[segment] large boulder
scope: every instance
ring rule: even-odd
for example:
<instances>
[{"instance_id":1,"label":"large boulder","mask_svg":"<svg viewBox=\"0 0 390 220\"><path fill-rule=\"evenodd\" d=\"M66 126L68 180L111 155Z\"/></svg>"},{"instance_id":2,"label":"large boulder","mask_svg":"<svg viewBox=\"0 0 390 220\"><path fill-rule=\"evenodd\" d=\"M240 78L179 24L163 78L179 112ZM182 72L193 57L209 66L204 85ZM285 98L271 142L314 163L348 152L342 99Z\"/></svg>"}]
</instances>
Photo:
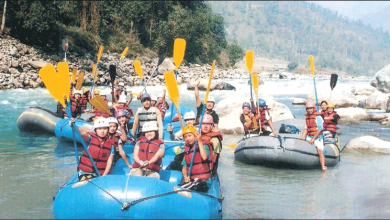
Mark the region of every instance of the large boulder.
<instances>
[{"instance_id":1,"label":"large boulder","mask_svg":"<svg viewBox=\"0 0 390 220\"><path fill-rule=\"evenodd\" d=\"M351 91L355 96L357 95L361 95L368 96L378 91L376 88L370 85L357 85L353 86Z\"/></svg>"},{"instance_id":2,"label":"large boulder","mask_svg":"<svg viewBox=\"0 0 390 220\"><path fill-rule=\"evenodd\" d=\"M390 142L382 140L378 138L371 136L364 136L362 137L354 138L347 143L344 148L347 149L352 149L365 151L379 153L385 154L389 154L390 152Z\"/></svg>"},{"instance_id":3,"label":"large boulder","mask_svg":"<svg viewBox=\"0 0 390 220\"><path fill-rule=\"evenodd\" d=\"M370 81L370 85L374 87L383 92L389 93L390 91L390 64L388 65L387 65L376 73L372 80Z\"/></svg>"},{"instance_id":4,"label":"large boulder","mask_svg":"<svg viewBox=\"0 0 390 220\"><path fill-rule=\"evenodd\" d=\"M242 103L244 102L243 97L250 97L249 94L236 93L236 94L222 100L215 105L215 110L219 116L219 122L218 126L220 131L225 134L243 134L243 127L241 122L239 118L242 111ZM287 106L281 103L274 100L273 97L268 96L266 97L260 97L265 100L267 104L270 109L270 115L272 118L272 122L281 120L294 118L293 114ZM241 100L241 102L235 101L233 100Z\"/></svg>"},{"instance_id":5,"label":"large boulder","mask_svg":"<svg viewBox=\"0 0 390 220\"><path fill-rule=\"evenodd\" d=\"M193 80L189 80L187 84L187 90L194 90L195 88L195 86L198 82L199 80L199 84L198 87L200 91L205 91L207 90L208 82L210 80L206 79L195 79ZM211 85L210 86L210 91L211 91L215 89L215 81L212 81Z\"/></svg>"},{"instance_id":6,"label":"large boulder","mask_svg":"<svg viewBox=\"0 0 390 220\"><path fill-rule=\"evenodd\" d=\"M339 86L334 88L332 92L332 96L330 99L331 91L329 84L329 81L324 81L320 83L316 84L318 100L319 103L324 100L326 100L331 102L337 107L335 108L344 107L357 107L359 103L355 96L351 91L351 88L347 87ZM315 101L315 95L314 88L309 91L309 92L306 96L306 102L311 101Z\"/></svg>"},{"instance_id":7,"label":"large boulder","mask_svg":"<svg viewBox=\"0 0 390 220\"><path fill-rule=\"evenodd\" d=\"M216 83L216 84L214 88L214 90L234 90L235 92L236 88L235 87L228 83L224 82L220 82Z\"/></svg>"},{"instance_id":8,"label":"large boulder","mask_svg":"<svg viewBox=\"0 0 390 220\"><path fill-rule=\"evenodd\" d=\"M351 118L359 120L370 120L370 117L364 109L359 108L355 108L349 107L351 108L342 108L336 109L337 114L340 116L340 120L343 119Z\"/></svg>"},{"instance_id":9,"label":"large boulder","mask_svg":"<svg viewBox=\"0 0 390 220\"><path fill-rule=\"evenodd\" d=\"M370 109L378 109L385 110L386 108L387 102L389 98L389 95L381 92L376 92L374 93L373 93L369 96L366 99L366 101L363 107L363 108Z\"/></svg>"},{"instance_id":10,"label":"large boulder","mask_svg":"<svg viewBox=\"0 0 390 220\"><path fill-rule=\"evenodd\" d=\"M35 61L29 60L28 63L29 65L36 69L40 69L47 65L48 65L48 63L44 61Z\"/></svg>"},{"instance_id":11,"label":"large boulder","mask_svg":"<svg viewBox=\"0 0 390 220\"><path fill-rule=\"evenodd\" d=\"M167 58L158 66L158 73L162 75L163 74L168 71L175 70L175 66L173 62L172 63L171 59Z\"/></svg>"}]
</instances>

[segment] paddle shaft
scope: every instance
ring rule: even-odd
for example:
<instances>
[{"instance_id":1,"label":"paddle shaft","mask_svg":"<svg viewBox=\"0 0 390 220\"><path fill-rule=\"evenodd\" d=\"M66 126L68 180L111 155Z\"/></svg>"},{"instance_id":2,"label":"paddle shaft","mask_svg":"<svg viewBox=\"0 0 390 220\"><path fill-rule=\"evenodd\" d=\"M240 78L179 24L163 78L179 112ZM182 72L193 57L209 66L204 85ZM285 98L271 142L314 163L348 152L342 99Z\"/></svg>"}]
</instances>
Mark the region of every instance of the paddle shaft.
<instances>
[{"instance_id":1,"label":"paddle shaft","mask_svg":"<svg viewBox=\"0 0 390 220\"><path fill-rule=\"evenodd\" d=\"M91 156L85 143L83 139L82 138L81 134L79 132L75 123L74 122L71 126L74 140L74 144L76 139L75 136L75 130L77 135L78 134L81 139L80 139L85 151L87 154L96 172L96 173L99 177L101 176L98 169L97 168L94 161ZM72 114L71 109L69 106L71 106L70 103L70 101L68 101L68 114L69 120L71 120ZM77 164L79 164L78 156L77 145L75 144L75 153Z\"/></svg>"},{"instance_id":2,"label":"paddle shaft","mask_svg":"<svg viewBox=\"0 0 390 220\"><path fill-rule=\"evenodd\" d=\"M315 76L313 75L314 90L315 92L316 106L316 110L318 113L319 110L318 101L316 87Z\"/></svg>"},{"instance_id":3,"label":"paddle shaft","mask_svg":"<svg viewBox=\"0 0 390 220\"><path fill-rule=\"evenodd\" d=\"M252 90L252 77L250 72L249 76L250 74L250 91L251 99L253 99ZM253 110L251 105L251 112Z\"/></svg>"}]
</instances>

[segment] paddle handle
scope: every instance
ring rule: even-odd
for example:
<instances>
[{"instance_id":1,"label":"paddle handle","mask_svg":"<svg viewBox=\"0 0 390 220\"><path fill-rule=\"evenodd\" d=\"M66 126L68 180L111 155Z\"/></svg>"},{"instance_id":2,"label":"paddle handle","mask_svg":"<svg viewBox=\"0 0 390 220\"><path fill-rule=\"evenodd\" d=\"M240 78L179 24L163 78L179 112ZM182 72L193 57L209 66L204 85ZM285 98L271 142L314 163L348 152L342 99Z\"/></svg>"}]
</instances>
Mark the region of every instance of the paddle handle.
<instances>
[{"instance_id":1,"label":"paddle handle","mask_svg":"<svg viewBox=\"0 0 390 220\"><path fill-rule=\"evenodd\" d=\"M96 173L99 177L101 176L98 169L97 168L94 161L91 156L85 143L82 137L77 128L76 124L74 123L75 124L71 125L72 131L74 136L75 132L79 135L80 139L85 151L87 154L96 172ZM68 107L68 112L69 120L71 120L72 114L70 107ZM77 160L78 162L78 156L77 145L75 145L75 151ZM68 106L71 106L69 100L68 102ZM74 140L75 140L75 135L74 138L73 136Z\"/></svg>"}]
</instances>

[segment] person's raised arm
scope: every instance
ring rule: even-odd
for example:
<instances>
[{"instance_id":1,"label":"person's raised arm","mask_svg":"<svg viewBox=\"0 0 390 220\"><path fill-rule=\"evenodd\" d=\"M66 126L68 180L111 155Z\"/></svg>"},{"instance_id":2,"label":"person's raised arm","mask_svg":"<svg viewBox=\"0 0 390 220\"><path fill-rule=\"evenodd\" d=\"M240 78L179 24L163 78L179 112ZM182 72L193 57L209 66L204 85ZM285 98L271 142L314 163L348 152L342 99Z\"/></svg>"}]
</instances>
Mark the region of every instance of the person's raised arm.
<instances>
[{"instance_id":1,"label":"person's raised arm","mask_svg":"<svg viewBox=\"0 0 390 220\"><path fill-rule=\"evenodd\" d=\"M157 107L156 109L156 113L157 121L159 132L159 139L161 139L162 141L163 137L163 129L162 116L160 111Z\"/></svg>"},{"instance_id":2,"label":"person's raised arm","mask_svg":"<svg viewBox=\"0 0 390 220\"><path fill-rule=\"evenodd\" d=\"M199 89L198 87L200 83L200 81L199 81L195 83L195 93L196 105L197 109L201 104L201 101L199 97Z\"/></svg>"},{"instance_id":3,"label":"person's raised arm","mask_svg":"<svg viewBox=\"0 0 390 220\"><path fill-rule=\"evenodd\" d=\"M128 93L130 93L130 97L126 104L126 106L130 106L129 105L132 101L133 95L131 91Z\"/></svg>"},{"instance_id":4,"label":"person's raised arm","mask_svg":"<svg viewBox=\"0 0 390 220\"><path fill-rule=\"evenodd\" d=\"M134 121L131 133L134 138L135 136L135 134L138 127L139 121L139 119L138 110L135 115Z\"/></svg>"}]
</instances>

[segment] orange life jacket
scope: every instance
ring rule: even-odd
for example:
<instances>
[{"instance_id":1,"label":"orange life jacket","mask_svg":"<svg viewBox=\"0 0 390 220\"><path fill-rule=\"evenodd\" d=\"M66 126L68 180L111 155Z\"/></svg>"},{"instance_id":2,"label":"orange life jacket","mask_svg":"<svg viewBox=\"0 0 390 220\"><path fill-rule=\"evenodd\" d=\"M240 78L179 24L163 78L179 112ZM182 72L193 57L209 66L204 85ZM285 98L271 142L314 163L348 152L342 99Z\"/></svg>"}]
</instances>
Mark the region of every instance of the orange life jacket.
<instances>
[{"instance_id":1,"label":"orange life jacket","mask_svg":"<svg viewBox=\"0 0 390 220\"><path fill-rule=\"evenodd\" d=\"M249 115L240 114L244 116L246 122L251 120L252 121L252 123L249 128L246 128L244 125L244 131L248 131L251 132L257 130L259 128L256 118L254 117L251 119L249 118L252 116L255 116L251 113L247 114Z\"/></svg>"},{"instance_id":2,"label":"orange life jacket","mask_svg":"<svg viewBox=\"0 0 390 220\"><path fill-rule=\"evenodd\" d=\"M337 122L336 124L333 120L325 119L324 119L324 123L323 126L324 126L323 130L329 131L333 133L336 133L337 127ZM332 117L332 118L338 113L336 112L335 111L330 114L327 111L324 115L324 118L327 117Z\"/></svg>"},{"instance_id":3,"label":"orange life jacket","mask_svg":"<svg viewBox=\"0 0 390 220\"><path fill-rule=\"evenodd\" d=\"M142 136L139 140L140 141L139 150L138 156L141 161L146 160L150 161L156 154L160 147L161 146L159 145L164 143L160 139L156 139L149 141L146 137ZM156 162L148 165L147 168L148 168L157 172L159 172L161 168L160 167L162 163L162 159L160 157ZM134 162L132 166L134 168L139 168L140 166L141 165L136 162Z\"/></svg>"},{"instance_id":4,"label":"orange life jacket","mask_svg":"<svg viewBox=\"0 0 390 220\"><path fill-rule=\"evenodd\" d=\"M101 142L98 137L94 132L88 132L88 133L91 137L90 143L88 149L89 152L93 160L101 175L103 174L106 168L108 159L110 155L111 151L111 148L114 144L112 140L107 138L104 142ZM79 169L86 172L92 173L96 173L94 169L93 165L88 156L86 152L84 152L80 158L80 162L78 166L78 170Z\"/></svg>"},{"instance_id":5,"label":"orange life jacket","mask_svg":"<svg viewBox=\"0 0 390 220\"><path fill-rule=\"evenodd\" d=\"M317 130L316 115L314 114L309 114L311 115L306 114L306 119L305 119L307 127L307 134L311 136L314 136L316 133L318 129Z\"/></svg>"},{"instance_id":6,"label":"orange life jacket","mask_svg":"<svg viewBox=\"0 0 390 220\"><path fill-rule=\"evenodd\" d=\"M206 148L206 144L208 146L210 153L210 159L204 160L203 161L200 152L198 145L196 151L194 158L193 164L191 170L191 175L190 177L193 181L193 179L198 178L202 180L208 180L211 176L211 172L213 168L213 163L211 158L215 157L214 156L213 150L213 146L212 142L208 141L202 141L203 144ZM189 167L192 159L193 153L193 148L194 146L189 147L187 143L185 146L184 153L184 159L187 165L186 170L187 168L187 174L189 171Z\"/></svg>"}]
</instances>

